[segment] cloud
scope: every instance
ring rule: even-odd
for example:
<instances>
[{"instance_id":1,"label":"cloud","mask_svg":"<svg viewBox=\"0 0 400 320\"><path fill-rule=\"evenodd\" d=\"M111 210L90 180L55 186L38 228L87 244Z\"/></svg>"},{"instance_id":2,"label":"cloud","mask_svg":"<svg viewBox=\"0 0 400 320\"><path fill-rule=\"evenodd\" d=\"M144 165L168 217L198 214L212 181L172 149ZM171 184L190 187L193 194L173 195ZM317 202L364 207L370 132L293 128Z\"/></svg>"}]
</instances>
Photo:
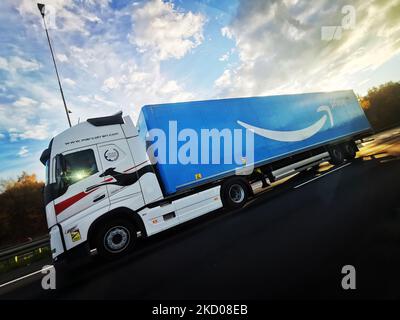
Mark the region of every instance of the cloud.
<instances>
[{"instance_id":1,"label":"cloud","mask_svg":"<svg viewBox=\"0 0 400 320\"><path fill-rule=\"evenodd\" d=\"M54 133L54 129L51 130L48 123L58 118L59 112L53 108L45 111L45 113L41 109L41 105L36 100L26 97L21 97L10 106L8 105L0 104L0 126L1 130L7 131L11 142L28 139L41 140L47 139ZM41 115L39 119L38 114Z\"/></svg>"},{"instance_id":2,"label":"cloud","mask_svg":"<svg viewBox=\"0 0 400 320\"><path fill-rule=\"evenodd\" d=\"M185 85L176 79L172 79L160 69L161 60L182 57L201 43L205 19L203 15L191 12L186 12L170 3L165 3L160 0L127 5L124 9L114 10L108 5L109 1L66 1L56 0L50 4L56 11L55 22L57 29L50 29L51 37L56 53L56 59L60 63L59 70L64 86L64 92L72 123L74 124L87 118L115 113L121 109L135 119L141 106L146 104L176 101L192 98L193 94L185 89ZM18 25L18 30L24 35L28 29L35 31L29 41L29 45L37 48L30 53L30 57L42 58L44 67L32 58L26 61L36 62L35 67L26 65L25 70L39 68L41 72L33 72L27 75L22 72L16 72L6 80L5 87L12 90L17 101L26 96L38 103L34 105L25 100L14 103L25 107L18 116L6 104L0 105L0 116L5 116L0 121L0 127L6 131L17 130L12 135L13 140L24 139L28 136L39 140L45 136L50 137L63 129L66 122L60 93L55 86L54 70L47 52L42 50L45 43L41 21L36 4L28 0L19 0L15 6L23 23ZM0 68L9 68L9 57L5 56L0 61ZM15 52L24 52L22 43L15 43ZM42 131L43 125L47 125L47 135ZM28 130L34 130L28 135L21 134ZM15 11L14 7L10 5L9 10ZM126 41L128 32L130 41ZM71 26L77 21L77 26Z\"/></svg>"},{"instance_id":3,"label":"cloud","mask_svg":"<svg viewBox=\"0 0 400 320\"><path fill-rule=\"evenodd\" d=\"M91 107L102 108L106 107L105 110L111 109L110 113L114 113L113 112L112 110L117 111L118 106L115 102L108 100L103 96L101 95L96 94L92 95L82 95L78 96L78 98L81 102L85 103L85 107Z\"/></svg>"},{"instance_id":4,"label":"cloud","mask_svg":"<svg viewBox=\"0 0 400 320\"><path fill-rule=\"evenodd\" d=\"M24 140L28 139L35 140L43 140L48 139L51 135L48 128L48 124L43 121L39 122L41 123L35 124L25 124L24 126L20 126L19 124L14 128L10 128L9 131L10 141L13 142L20 140Z\"/></svg>"},{"instance_id":5,"label":"cloud","mask_svg":"<svg viewBox=\"0 0 400 320\"><path fill-rule=\"evenodd\" d=\"M321 26L341 25L344 15L341 11L348 1L338 1L334 3L327 0L319 0L312 3L297 1L240 1L236 15L228 25L221 29L222 35L235 41L240 63L224 71L215 82L215 87L218 91L218 96L233 96L256 95L313 91L325 91L351 88L351 77L361 71L374 70L400 51L400 23L400 3L395 0L382 1L362 0L349 1L356 11L356 23L353 30L342 30L342 39L330 41L321 41Z\"/></svg>"},{"instance_id":6,"label":"cloud","mask_svg":"<svg viewBox=\"0 0 400 320\"><path fill-rule=\"evenodd\" d=\"M29 151L27 147L28 146L22 146L17 154L19 157L24 158L22 157L27 157L29 155Z\"/></svg>"},{"instance_id":7,"label":"cloud","mask_svg":"<svg viewBox=\"0 0 400 320\"><path fill-rule=\"evenodd\" d=\"M3 58L5 57L0 57L0 70L8 70L8 63L7 59Z\"/></svg>"},{"instance_id":8,"label":"cloud","mask_svg":"<svg viewBox=\"0 0 400 320\"><path fill-rule=\"evenodd\" d=\"M90 100L91 99L87 96L80 95L79 97L78 95L78 99L83 102L86 103L88 103Z\"/></svg>"},{"instance_id":9,"label":"cloud","mask_svg":"<svg viewBox=\"0 0 400 320\"><path fill-rule=\"evenodd\" d=\"M94 94L93 98L96 103L98 102L106 106L111 107L117 107L117 105L112 101L110 101L99 95Z\"/></svg>"},{"instance_id":10,"label":"cloud","mask_svg":"<svg viewBox=\"0 0 400 320\"><path fill-rule=\"evenodd\" d=\"M73 80L69 78L63 78L62 83L64 83L69 86L75 86L76 82Z\"/></svg>"},{"instance_id":11,"label":"cloud","mask_svg":"<svg viewBox=\"0 0 400 320\"><path fill-rule=\"evenodd\" d=\"M76 95L78 109L70 108L73 112L72 116L85 114L85 117L112 114L122 109L125 114L129 114L135 118L138 114L140 107L146 104L186 100L193 97L192 93L186 90L184 84L170 78L161 71L160 60L154 58L153 53L145 52L138 56L132 55L133 47L131 43L122 43L105 42L101 39L90 39L82 47L70 46L69 51L70 60L74 69L79 71L80 94ZM93 92L107 101L105 104L95 99ZM67 97L69 101L72 99ZM108 108L100 108L103 106Z\"/></svg>"},{"instance_id":12,"label":"cloud","mask_svg":"<svg viewBox=\"0 0 400 320\"><path fill-rule=\"evenodd\" d=\"M20 97L18 100L13 103L14 106L19 107L27 107L35 105L38 103L36 100L26 97Z\"/></svg>"},{"instance_id":13,"label":"cloud","mask_svg":"<svg viewBox=\"0 0 400 320\"><path fill-rule=\"evenodd\" d=\"M57 54L56 56L58 61L61 62L66 62L68 61L68 57L64 54Z\"/></svg>"},{"instance_id":14,"label":"cloud","mask_svg":"<svg viewBox=\"0 0 400 320\"><path fill-rule=\"evenodd\" d=\"M39 69L40 68L40 64L35 60L34 59L26 60L20 57L17 56L10 58L9 63L10 67L17 70L26 71L35 71Z\"/></svg>"},{"instance_id":15,"label":"cloud","mask_svg":"<svg viewBox=\"0 0 400 320\"><path fill-rule=\"evenodd\" d=\"M222 28L221 29L221 34L226 37L230 39L234 38L233 37L233 33L229 27L224 27Z\"/></svg>"},{"instance_id":16,"label":"cloud","mask_svg":"<svg viewBox=\"0 0 400 320\"><path fill-rule=\"evenodd\" d=\"M229 52L228 52L224 54L219 58L219 61L223 62L228 60L229 58Z\"/></svg>"},{"instance_id":17,"label":"cloud","mask_svg":"<svg viewBox=\"0 0 400 320\"><path fill-rule=\"evenodd\" d=\"M203 40L203 26L205 22L205 17L201 14L195 14L190 11L186 13L181 12L175 9L173 3L159 0L153 0L141 6L136 6L132 14L133 29L130 38L131 43L135 44L140 52L151 51L159 60L165 60L171 58L179 59L191 50L201 44Z\"/></svg>"},{"instance_id":18,"label":"cloud","mask_svg":"<svg viewBox=\"0 0 400 320\"><path fill-rule=\"evenodd\" d=\"M86 17L90 14L86 14L85 6L90 6L94 5L89 2L84 5L81 1L75 2L72 0L52 0L50 3L46 4L46 22L49 29L55 29L59 32L78 32L88 36L90 34L86 29L86 22L90 20ZM22 0L15 6L20 15L28 22L38 22L39 20L42 25L40 14L39 16L36 1L26 0ZM77 11L81 14L76 14Z\"/></svg>"},{"instance_id":19,"label":"cloud","mask_svg":"<svg viewBox=\"0 0 400 320\"><path fill-rule=\"evenodd\" d=\"M0 140L4 140L6 136L4 135L6 134L0 133Z\"/></svg>"},{"instance_id":20,"label":"cloud","mask_svg":"<svg viewBox=\"0 0 400 320\"><path fill-rule=\"evenodd\" d=\"M229 88L231 85L232 77L232 73L228 68L226 71L225 69L223 73L215 82L215 86L218 88Z\"/></svg>"},{"instance_id":21,"label":"cloud","mask_svg":"<svg viewBox=\"0 0 400 320\"><path fill-rule=\"evenodd\" d=\"M89 13L85 15L84 18L91 22L98 23L102 23L102 20L97 16L93 14L89 14Z\"/></svg>"},{"instance_id":22,"label":"cloud","mask_svg":"<svg viewBox=\"0 0 400 320\"><path fill-rule=\"evenodd\" d=\"M25 72L35 71L39 69L40 65L36 60L32 59L25 59L18 56L11 56L13 57L3 58L5 57L0 57L0 68L9 72L16 72L20 71Z\"/></svg>"},{"instance_id":23,"label":"cloud","mask_svg":"<svg viewBox=\"0 0 400 320\"><path fill-rule=\"evenodd\" d=\"M111 90L115 89L119 87L119 80L118 80L113 77L110 77L105 80L104 80L102 88L103 91L107 92Z\"/></svg>"},{"instance_id":24,"label":"cloud","mask_svg":"<svg viewBox=\"0 0 400 320\"><path fill-rule=\"evenodd\" d=\"M29 128L24 130L23 132L17 133L17 137L22 140L27 139L44 140L50 137L49 136L48 124L44 123L40 123L35 125L34 125Z\"/></svg>"},{"instance_id":25,"label":"cloud","mask_svg":"<svg viewBox=\"0 0 400 320\"><path fill-rule=\"evenodd\" d=\"M166 82L160 89L161 92L165 94L174 93L174 92L178 92L182 89L181 88L177 83L177 82L173 80L169 80L171 81Z\"/></svg>"},{"instance_id":26,"label":"cloud","mask_svg":"<svg viewBox=\"0 0 400 320\"><path fill-rule=\"evenodd\" d=\"M0 103L0 130L9 132L11 141L15 141L21 139L29 139L42 140L50 137L63 128L65 121L65 116L61 97L55 82L54 74L50 73L52 75L43 79L38 79L25 76L24 74L17 73L5 81L6 87L14 92L17 97L12 103L8 103L4 102ZM72 102L67 105L75 108L75 104Z\"/></svg>"}]
</instances>

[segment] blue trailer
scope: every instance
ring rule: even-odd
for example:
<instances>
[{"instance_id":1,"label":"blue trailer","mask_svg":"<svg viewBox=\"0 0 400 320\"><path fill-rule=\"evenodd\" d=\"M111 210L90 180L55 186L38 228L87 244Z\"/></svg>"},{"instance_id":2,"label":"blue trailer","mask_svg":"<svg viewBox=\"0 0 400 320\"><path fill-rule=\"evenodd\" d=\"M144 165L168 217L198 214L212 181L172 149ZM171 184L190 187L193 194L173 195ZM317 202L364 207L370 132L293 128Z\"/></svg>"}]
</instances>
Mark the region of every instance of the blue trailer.
<instances>
[{"instance_id":1,"label":"blue trailer","mask_svg":"<svg viewBox=\"0 0 400 320\"><path fill-rule=\"evenodd\" d=\"M309 155L309 158L328 153L332 161L337 163L354 154L354 150L345 150L357 148L353 141L370 132L371 127L352 90L343 91L226 99L150 105L143 106L138 122L138 127L143 138L154 142L155 138L149 132L160 129L165 132L167 145L165 161L157 161L156 168L164 188L164 192L168 195L214 181L236 173L238 168L254 164L254 168L260 168L273 181L276 177L272 173L282 173L283 164L291 164L288 158L295 162ZM225 161L221 155L227 156L220 150L221 158L219 163L212 163L212 156L222 145L209 144L209 161L195 161L183 165L171 154L185 145L189 139L176 139L176 135L184 129L193 130L200 138L202 130L216 129L220 132L225 129L243 131L242 138L247 130L254 134L254 156L249 158L242 150L246 150L246 139L242 139L242 148L232 148L231 159L242 159L242 163ZM197 155L205 154L204 145L198 143ZM170 144L177 144L172 150Z\"/></svg>"},{"instance_id":2,"label":"blue trailer","mask_svg":"<svg viewBox=\"0 0 400 320\"><path fill-rule=\"evenodd\" d=\"M356 140L369 133L371 128L352 90L339 92L214 100L144 106L135 127L129 116L122 117L122 113L106 117L88 119L68 129L54 137L42 154L41 161L46 167L45 205L53 258L59 259L79 251L94 252L105 258L114 258L125 254L131 250L138 237L147 237L220 208L241 208L255 193L256 189L270 186L276 181L328 161L336 165L354 159L357 149Z\"/></svg>"}]
</instances>

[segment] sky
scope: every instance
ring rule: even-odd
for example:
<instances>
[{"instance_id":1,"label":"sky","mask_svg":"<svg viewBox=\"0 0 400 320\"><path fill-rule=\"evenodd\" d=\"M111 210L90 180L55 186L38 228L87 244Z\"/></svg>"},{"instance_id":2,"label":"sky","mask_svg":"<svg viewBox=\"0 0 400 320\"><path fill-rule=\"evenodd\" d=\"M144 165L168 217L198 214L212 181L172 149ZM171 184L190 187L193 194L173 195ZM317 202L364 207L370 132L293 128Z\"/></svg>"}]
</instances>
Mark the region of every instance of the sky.
<instances>
[{"instance_id":1,"label":"sky","mask_svg":"<svg viewBox=\"0 0 400 320\"><path fill-rule=\"evenodd\" d=\"M400 81L400 0L310 1L291 0L277 1L255 0L150 1L106 0L41 0L47 6L46 17L66 100L73 125L90 117L109 115L120 111L136 120L143 105L157 103L221 98L353 89L357 94L365 95L369 88L390 81ZM38 158L53 136L68 128L67 122L40 14L34 0L1 0L0 8L0 179L15 178L23 171L36 174L40 179L44 179L44 169Z\"/></svg>"}]
</instances>

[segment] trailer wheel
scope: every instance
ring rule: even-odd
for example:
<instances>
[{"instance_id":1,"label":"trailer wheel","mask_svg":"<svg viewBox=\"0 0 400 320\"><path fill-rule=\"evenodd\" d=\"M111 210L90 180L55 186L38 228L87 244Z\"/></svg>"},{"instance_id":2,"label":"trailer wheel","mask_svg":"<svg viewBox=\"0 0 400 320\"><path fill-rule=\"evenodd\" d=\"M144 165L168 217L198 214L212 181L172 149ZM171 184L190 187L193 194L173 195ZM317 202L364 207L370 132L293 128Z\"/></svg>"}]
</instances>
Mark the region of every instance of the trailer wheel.
<instances>
[{"instance_id":1,"label":"trailer wheel","mask_svg":"<svg viewBox=\"0 0 400 320\"><path fill-rule=\"evenodd\" d=\"M329 162L333 165L339 165L343 163L345 158L344 157L344 153L342 149L338 146L334 146L330 148L328 152L329 152L330 158Z\"/></svg>"},{"instance_id":2,"label":"trailer wheel","mask_svg":"<svg viewBox=\"0 0 400 320\"><path fill-rule=\"evenodd\" d=\"M349 142L343 145L343 150L345 159L349 160L353 160L356 156L356 154L357 150L354 142Z\"/></svg>"},{"instance_id":3,"label":"trailer wheel","mask_svg":"<svg viewBox=\"0 0 400 320\"><path fill-rule=\"evenodd\" d=\"M228 180L222 184L221 191L221 198L224 206L233 209L240 208L244 206L247 201L249 193L249 189L247 183L243 179L237 178Z\"/></svg>"},{"instance_id":4,"label":"trailer wheel","mask_svg":"<svg viewBox=\"0 0 400 320\"><path fill-rule=\"evenodd\" d=\"M136 229L134 225L129 221L125 219L118 218L116 219L106 221L99 226L95 234L95 245L97 249L99 256L108 260L118 258L126 254L132 250L133 246L136 241Z\"/></svg>"}]
</instances>

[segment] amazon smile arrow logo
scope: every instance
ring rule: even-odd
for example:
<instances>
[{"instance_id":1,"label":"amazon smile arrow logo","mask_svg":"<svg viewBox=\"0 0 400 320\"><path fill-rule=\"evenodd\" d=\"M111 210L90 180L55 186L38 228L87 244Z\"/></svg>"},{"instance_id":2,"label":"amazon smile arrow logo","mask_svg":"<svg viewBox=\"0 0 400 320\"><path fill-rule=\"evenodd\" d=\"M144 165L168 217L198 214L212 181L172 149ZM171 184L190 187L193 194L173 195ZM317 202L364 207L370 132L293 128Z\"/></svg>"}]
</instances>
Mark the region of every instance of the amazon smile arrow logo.
<instances>
[{"instance_id":1,"label":"amazon smile arrow logo","mask_svg":"<svg viewBox=\"0 0 400 320\"><path fill-rule=\"evenodd\" d=\"M262 136L266 138L278 141L287 142L293 142L302 141L307 139L311 137L321 130L321 129L325 124L329 116L331 127L334 125L332 113L330 107L323 105L318 108L317 112L325 111L327 114L323 115L320 119L313 124L306 128L300 130L288 131L279 131L271 130L254 126L238 120L237 123L247 129L253 132L258 135Z\"/></svg>"}]
</instances>

